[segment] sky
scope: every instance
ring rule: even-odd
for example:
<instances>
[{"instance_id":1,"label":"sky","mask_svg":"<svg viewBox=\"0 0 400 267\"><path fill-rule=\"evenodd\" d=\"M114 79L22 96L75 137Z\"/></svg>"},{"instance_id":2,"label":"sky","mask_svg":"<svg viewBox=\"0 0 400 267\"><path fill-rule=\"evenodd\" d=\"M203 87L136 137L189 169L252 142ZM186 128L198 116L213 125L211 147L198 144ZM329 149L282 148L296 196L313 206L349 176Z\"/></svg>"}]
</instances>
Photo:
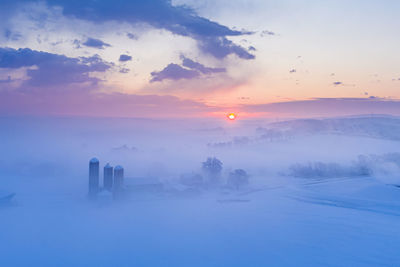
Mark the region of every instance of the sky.
<instances>
[{"instance_id":1,"label":"sky","mask_svg":"<svg viewBox=\"0 0 400 267\"><path fill-rule=\"evenodd\" d=\"M400 25L398 18L399 2L390 0L379 1L365 0L335 1L295 0L212 0L199 1L187 0L151 0L147 1L99 0L82 1L74 0L39 1L35 0L2 0L0 7L0 115L136 117L222 117L233 111L240 117L309 117L366 114L383 114L400 115L400 74L398 46L400 39L397 32Z\"/></svg>"}]
</instances>

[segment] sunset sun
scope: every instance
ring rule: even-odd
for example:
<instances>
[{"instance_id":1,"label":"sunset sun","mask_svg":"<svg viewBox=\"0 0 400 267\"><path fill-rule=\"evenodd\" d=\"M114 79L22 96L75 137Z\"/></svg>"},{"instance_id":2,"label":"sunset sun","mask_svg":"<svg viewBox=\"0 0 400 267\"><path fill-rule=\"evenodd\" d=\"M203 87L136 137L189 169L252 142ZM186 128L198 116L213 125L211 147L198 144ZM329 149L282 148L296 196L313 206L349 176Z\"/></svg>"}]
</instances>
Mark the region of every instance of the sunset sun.
<instances>
[{"instance_id":1,"label":"sunset sun","mask_svg":"<svg viewBox=\"0 0 400 267\"><path fill-rule=\"evenodd\" d=\"M232 113L229 113L231 114L227 114L229 115L227 116L229 120L235 120L236 118L236 114Z\"/></svg>"}]
</instances>

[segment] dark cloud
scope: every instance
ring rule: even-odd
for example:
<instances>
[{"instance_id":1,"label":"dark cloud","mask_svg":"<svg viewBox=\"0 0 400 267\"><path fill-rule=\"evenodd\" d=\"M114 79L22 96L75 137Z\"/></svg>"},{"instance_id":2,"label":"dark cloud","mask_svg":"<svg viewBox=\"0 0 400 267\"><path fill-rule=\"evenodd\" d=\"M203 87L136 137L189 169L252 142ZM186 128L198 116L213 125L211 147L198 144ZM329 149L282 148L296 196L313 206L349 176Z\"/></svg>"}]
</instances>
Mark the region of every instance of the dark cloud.
<instances>
[{"instance_id":1,"label":"dark cloud","mask_svg":"<svg viewBox=\"0 0 400 267\"><path fill-rule=\"evenodd\" d=\"M256 51L256 48L253 46L249 46L248 49L250 51Z\"/></svg>"},{"instance_id":2,"label":"dark cloud","mask_svg":"<svg viewBox=\"0 0 400 267\"><path fill-rule=\"evenodd\" d=\"M122 54L121 56L120 54L119 61L124 62L133 60L132 59L132 57L128 55Z\"/></svg>"},{"instance_id":3,"label":"dark cloud","mask_svg":"<svg viewBox=\"0 0 400 267\"><path fill-rule=\"evenodd\" d=\"M199 45L202 51L210 54L217 58L221 59L231 54L234 54L243 59L253 59L256 57L251 54L244 48L240 46L235 44L231 41L224 37L206 37L201 40Z\"/></svg>"},{"instance_id":4,"label":"dark cloud","mask_svg":"<svg viewBox=\"0 0 400 267\"><path fill-rule=\"evenodd\" d=\"M60 86L75 83L84 83L88 82L93 83L97 83L100 79L88 76L93 72L103 72L107 70L111 67L111 64L105 62L97 55L90 57L71 58L63 55L59 55L45 52L32 50L28 48L20 49L17 50L12 48L0 48L0 68L8 68L15 69L23 67L29 67L36 66L36 68L27 70L27 75L30 79L25 82L25 86L32 86L36 87L43 86Z\"/></svg>"},{"instance_id":5,"label":"dark cloud","mask_svg":"<svg viewBox=\"0 0 400 267\"><path fill-rule=\"evenodd\" d=\"M295 69L293 69L288 72L290 73L296 73L298 71Z\"/></svg>"},{"instance_id":6,"label":"dark cloud","mask_svg":"<svg viewBox=\"0 0 400 267\"><path fill-rule=\"evenodd\" d=\"M200 76L200 74L198 71L194 70L187 69L180 66L181 65L171 63L169 65L159 72L155 71L151 73L152 79L149 81L152 82L162 81L166 79L172 80L189 79L196 78Z\"/></svg>"},{"instance_id":7,"label":"dark cloud","mask_svg":"<svg viewBox=\"0 0 400 267\"><path fill-rule=\"evenodd\" d=\"M107 21L114 21L125 22L133 24L140 22L145 22L157 28L165 29L175 34L183 36L187 36L197 40L200 48L203 52L208 53L218 58L223 58L230 54L234 54L244 59L253 59L255 55L252 55L242 47L233 43L225 37L230 36L238 36L252 33L242 31L234 30L200 16L192 9L186 6L174 6L170 0L133 0L129 1L115 0L88 1L74 0L48 0L47 3L52 6L62 6L64 15L71 16L81 19L97 23L101 23ZM133 37L135 35L128 35Z\"/></svg>"},{"instance_id":8,"label":"dark cloud","mask_svg":"<svg viewBox=\"0 0 400 267\"><path fill-rule=\"evenodd\" d=\"M337 82L333 82L333 84L331 85L336 86L343 86L350 87L354 87L357 85L355 84L349 84L338 81Z\"/></svg>"},{"instance_id":9,"label":"dark cloud","mask_svg":"<svg viewBox=\"0 0 400 267\"><path fill-rule=\"evenodd\" d=\"M215 68L207 67L200 63L194 61L190 59L183 56L181 56L182 62L182 66L201 72L202 74L206 74L217 73L226 72L226 69L224 68Z\"/></svg>"},{"instance_id":10,"label":"dark cloud","mask_svg":"<svg viewBox=\"0 0 400 267\"><path fill-rule=\"evenodd\" d=\"M182 66L177 64L171 63L165 68L161 71L157 72L157 71L151 73L152 78L150 82L162 81L166 79L172 80L189 79L197 78L203 75L209 75L215 73L219 73L226 72L226 68L215 68L207 67L200 63L194 61L182 55L181 58L182 62Z\"/></svg>"},{"instance_id":11,"label":"dark cloud","mask_svg":"<svg viewBox=\"0 0 400 267\"><path fill-rule=\"evenodd\" d=\"M99 49L103 49L107 47L110 47L110 45L106 43L99 39L89 38L83 43L82 44L88 47L96 48Z\"/></svg>"}]
</instances>

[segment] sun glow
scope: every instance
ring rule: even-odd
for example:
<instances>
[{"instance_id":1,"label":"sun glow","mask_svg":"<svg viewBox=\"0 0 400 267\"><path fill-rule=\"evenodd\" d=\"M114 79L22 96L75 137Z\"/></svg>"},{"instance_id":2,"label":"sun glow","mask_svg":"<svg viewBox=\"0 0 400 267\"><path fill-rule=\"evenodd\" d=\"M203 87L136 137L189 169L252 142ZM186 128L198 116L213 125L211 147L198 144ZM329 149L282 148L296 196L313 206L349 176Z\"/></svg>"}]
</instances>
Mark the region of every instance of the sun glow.
<instances>
[{"instance_id":1,"label":"sun glow","mask_svg":"<svg viewBox=\"0 0 400 267\"><path fill-rule=\"evenodd\" d=\"M235 120L236 119L236 115L233 113L229 113L231 114L227 114L229 115L227 116L229 120Z\"/></svg>"}]
</instances>

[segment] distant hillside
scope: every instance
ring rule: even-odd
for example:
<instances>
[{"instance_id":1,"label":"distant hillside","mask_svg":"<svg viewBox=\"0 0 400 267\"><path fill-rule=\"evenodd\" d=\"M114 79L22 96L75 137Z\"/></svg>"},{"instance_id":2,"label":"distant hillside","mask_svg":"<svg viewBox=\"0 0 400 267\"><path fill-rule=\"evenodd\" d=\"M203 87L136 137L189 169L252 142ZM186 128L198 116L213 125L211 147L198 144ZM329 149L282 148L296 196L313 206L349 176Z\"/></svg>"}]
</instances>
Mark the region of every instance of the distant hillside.
<instances>
[{"instance_id":1,"label":"distant hillside","mask_svg":"<svg viewBox=\"0 0 400 267\"><path fill-rule=\"evenodd\" d=\"M326 119L301 119L279 122L268 124L266 128L258 128L257 131L267 139L269 135L276 136L280 133L281 135L288 136L302 134L334 134L360 136L392 140L400 140L400 118L388 116L363 116L359 117L332 118Z\"/></svg>"}]
</instances>

